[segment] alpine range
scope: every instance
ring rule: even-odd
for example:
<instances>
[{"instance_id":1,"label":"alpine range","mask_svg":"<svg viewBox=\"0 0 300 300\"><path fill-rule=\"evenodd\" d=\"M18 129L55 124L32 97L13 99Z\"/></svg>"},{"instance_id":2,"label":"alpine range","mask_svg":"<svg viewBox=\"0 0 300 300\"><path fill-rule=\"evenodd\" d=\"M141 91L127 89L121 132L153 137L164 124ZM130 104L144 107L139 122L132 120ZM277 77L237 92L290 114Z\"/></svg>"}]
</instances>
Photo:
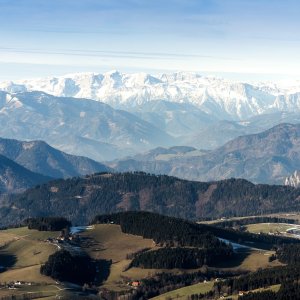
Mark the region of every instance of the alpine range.
<instances>
[{"instance_id":1,"label":"alpine range","mask_svg":"<svg viewBox=\"0 0 300 300\"><path fill-rule=\"evenodd\" d=\"M300 300L300 2L295 0L167 0L163 1L129 0L0 0L0 300L179 300Z\"/></svg>"}]
</instances>

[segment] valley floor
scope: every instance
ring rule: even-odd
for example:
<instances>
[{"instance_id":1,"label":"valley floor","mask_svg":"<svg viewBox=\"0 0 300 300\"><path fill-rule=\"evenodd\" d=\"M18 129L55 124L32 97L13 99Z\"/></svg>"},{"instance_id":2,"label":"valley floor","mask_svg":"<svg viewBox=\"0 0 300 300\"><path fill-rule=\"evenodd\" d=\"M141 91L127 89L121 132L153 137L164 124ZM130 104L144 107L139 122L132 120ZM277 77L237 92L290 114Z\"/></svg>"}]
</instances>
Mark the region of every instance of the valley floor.
<instances>
[{"instance_id":1,"label":"valley floor","mask_svg":"<svg viewBox=\"0 0 300 300\"><path fill-rule=\"evenodd\" d=\"M50 244L46 239L58 237L59 232L43 232L22 227L0 231L0 255L1 267L6 268L4 272L0 273L0 292L1 296L30 294L36 299L54 299L54 297L80 294L81 288L59 283L49 277L40 274L40 266L45 263L50 255L57 251L57 245ZM101 275L98 279L98 284L105 289L116 292L129 291L133 290L132 283L148 278L164 272L174 274L191 273L204 270L202 268L185 270L179 269L158 269L128 268L131 261L130 255L144 249L155 250L159 249L152 239L147 239L139 236L123 233L119 225L113 224L98 224L88 228L82 228L77 233L80 237L82 251L86 252L94 259L103 261ZM215 270L227 272L248 272L284 265L277 260L269 261L270 256L274 255L275 251L258 249L254 247L238 248L234 250L236 251L235 259L221 262L208 268L211 272ZM199 283L166 293L154 298L155 300L170 299L185 299L192 294L209 292L213 287L214 280L206 282ZM293 228L300 229L300 225L276 223L258 223L247 225L247 230L254 233L268 233L285 232ZM23 281L29 284L24 284L16 290L8 289L3 283Z\"/></svg>"}]
</instances>

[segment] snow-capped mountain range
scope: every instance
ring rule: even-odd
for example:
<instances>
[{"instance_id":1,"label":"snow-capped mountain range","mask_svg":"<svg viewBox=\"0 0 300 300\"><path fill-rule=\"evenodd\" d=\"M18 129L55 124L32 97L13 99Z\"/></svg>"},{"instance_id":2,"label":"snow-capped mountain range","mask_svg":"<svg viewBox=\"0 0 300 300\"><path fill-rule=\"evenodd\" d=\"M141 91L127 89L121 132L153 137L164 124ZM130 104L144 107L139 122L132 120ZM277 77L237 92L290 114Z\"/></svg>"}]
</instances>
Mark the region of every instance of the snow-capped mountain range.
<instances>
[{"instance_id":1,"label":"snow-capped mountain range","mask_svg":"<svg viewBox=\"0 0 300 300\"><path fill-rule=\"evenodd\" d=\"M300 173L297 169L291 176L287 177L286 177L285 181L285 185L292 186L296 188L298 188L300 185Z\"/></svg>"},{"instance_id":2,"label":"snow-capped mountain range","mask_svg":"<svg viewBox=\"0 0 300 300\"><path fill-rule=\"evenodd\" d=\"M31 79L0 83L0 137L15 138L23 140L43 140L60 150L73 154L87 156L99 161L104 161L121 158L158 147L191 146L200 149L212 150L239 136L258 133L281 123L300 124L300 82L262 83L251 84L212 77L205 77L198 74L181 72L156 76L143 73L125 74L115 71L102 74L82 73L39 79Z\"/></svg>"},{"instance_id":3,"label":"snow-capped mountain range","mask_svg":"<svg viewBox=\"0 0 300 300\"><path fill-rule=\"evenodd\" d=\"M284 178L299 168L298 161L299 145L298 141L299 125L293 136L288 139L290 129L296 124L300 124L300 81L272 83L245 83L181 72L156 76L143 73L125 74L113 71L102 74L85 73L40 79L32 79L0 83L0 137L24 140L42 140L62 151L77 155L87 156L99 161L119 159L125 170L143 170L153 173L161 173L199 180L211 180L235 176L249 179L255 182L284 183ZM169 161L136 161L136 154L160 147L171 147L174 151L174 146L187 146L210 151L192 150L188 153L168 156ZM277 128L288 128L277 139L272 135L258 134L279 124L283 124ZM226 157L224 145L232 145L229 140L242 141ZM285 152L284 147L293 144L292 151ZM270 156L269 145L274 145L274 155ZM253 137L259 136L260 144L252 141ZM246 156L256 150L253 156Z\"/></svg>"},{"instance_id":4,"label":"snow-capped mountain range","mask_svg":"<svg viewBox=\"0 0 300 300\"><path fill-rule=\"evenodd\" d=\"M205 77L195 73L178 72L171 74L162 74L158 76L154 76L144 73L124 74L114 70L103 74L89 73L80 73L57 77L50 77L41 79L21 80L14 82L0 82L0 90L12 93L31 91L42 91L55 96L93 99L110 105L114 108L128 110L132 112L143 111L143 106L154 101L164 101L175 103L192 105L206 114L219 120L244 120L258 115L283 111L300 111L300 81L289 83L285 82L277 83L259 83L253 84L212 77Z\"/></svg>"}]
</instances>

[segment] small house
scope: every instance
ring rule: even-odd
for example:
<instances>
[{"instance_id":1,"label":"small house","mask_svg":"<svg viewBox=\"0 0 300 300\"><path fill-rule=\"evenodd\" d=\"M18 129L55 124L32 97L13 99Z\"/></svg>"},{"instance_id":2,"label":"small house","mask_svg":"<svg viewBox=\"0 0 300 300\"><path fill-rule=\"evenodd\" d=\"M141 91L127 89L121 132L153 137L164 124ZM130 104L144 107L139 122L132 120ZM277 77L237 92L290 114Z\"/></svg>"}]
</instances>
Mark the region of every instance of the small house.
<instances>
[{"instance_id":1,"label":"small house","mask_svg":"<svg viewBox=\"0 0 300 300\"><path fill-rule=\"evenodd\" d=\"M131 281L131 286L134 287L139 287L140 285L140 281L133 281L132 283Z\"/></svg>"}]
</instances>

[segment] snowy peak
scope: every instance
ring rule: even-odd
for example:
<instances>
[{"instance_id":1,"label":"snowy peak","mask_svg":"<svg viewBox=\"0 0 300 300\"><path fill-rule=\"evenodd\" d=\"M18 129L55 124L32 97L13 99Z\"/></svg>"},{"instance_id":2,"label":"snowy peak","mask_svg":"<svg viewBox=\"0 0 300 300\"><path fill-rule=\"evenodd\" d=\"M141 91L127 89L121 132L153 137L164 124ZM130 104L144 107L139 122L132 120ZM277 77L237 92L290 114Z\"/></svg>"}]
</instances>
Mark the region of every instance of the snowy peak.
<instances>
[{"instance_id":1,"label":"snowy peak","mask_svg":"<svg viewBox=\"0 0 300 300\"><path fill-rule=\"evenodd\" d=\"M300 111L300 81L272 83L261 83L253 84L228 80L209 76L205 77L197 73L181 72L156 76L145 73L124 74L115 70L101 74L93 73L79 73L58 77L51 77L39 79L20 80L15 82L0 82L0 90L12 93L18 93L28 91L41 91L55 96L64 97L87 98L106 103L116 108L132 110L151 101L165 101L191 104L218 119L241 120L262 114L283 111Z\"/></svg>"},{"instance_id":2,"label":"snowy peak","mask_svg":"<svg viewBox=\"0 0 300 300\"><path fill-rule=\"evenodd\" d=\"M292 175L286 178L284 183L286 186L290 186L298 188L300 185L300 171L295 171Z\"/></svg>"},{"instance_id":3,"label":"snowy peak","mask_svg":"<svg viewBox=\"0 0 300 300\"><path fill-rule=\"evenodd\" d=\"M201 75L197 73L191 72L175 72L177 73L166 74L162 74L160 77L160 78L163 82L172 83L178 81L185 81L190 82L198 79L201 78Z\"/></svg>"}]
</instances>

